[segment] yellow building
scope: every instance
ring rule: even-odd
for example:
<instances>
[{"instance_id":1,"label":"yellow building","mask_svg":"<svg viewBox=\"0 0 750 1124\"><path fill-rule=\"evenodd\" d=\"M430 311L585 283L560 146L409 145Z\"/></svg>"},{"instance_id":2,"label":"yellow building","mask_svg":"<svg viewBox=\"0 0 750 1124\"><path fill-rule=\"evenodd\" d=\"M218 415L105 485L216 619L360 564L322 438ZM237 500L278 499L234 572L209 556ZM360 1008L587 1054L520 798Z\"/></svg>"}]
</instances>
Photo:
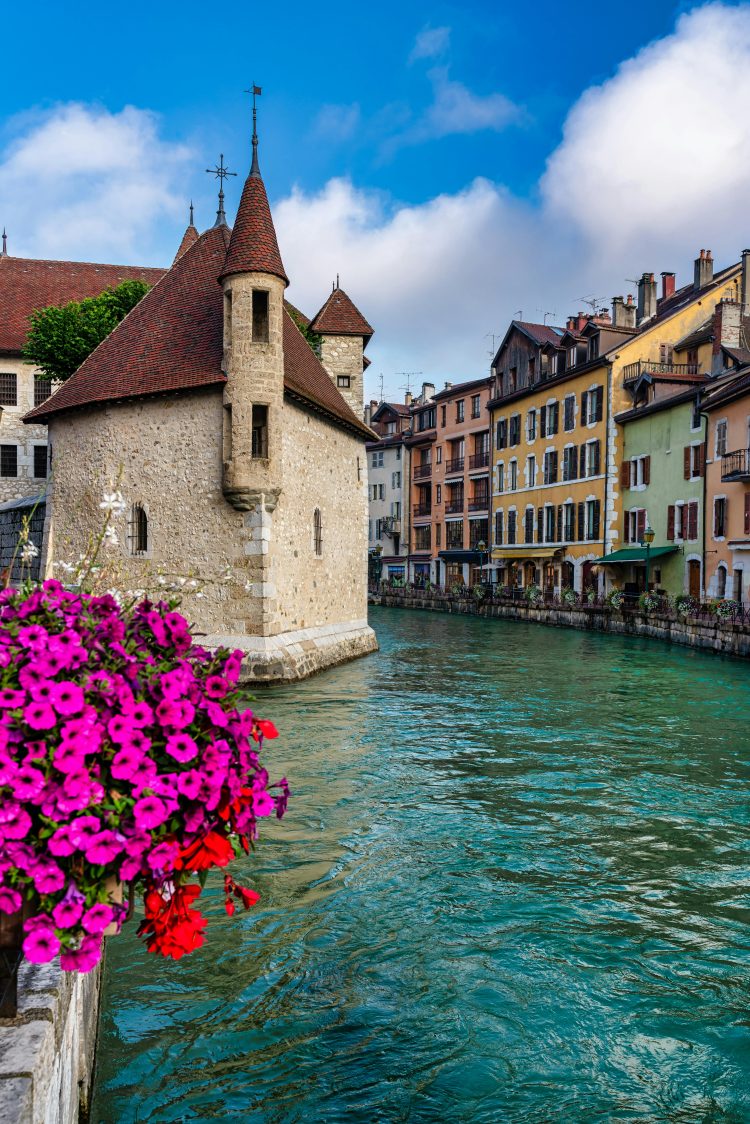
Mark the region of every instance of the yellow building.
<instances>
[{"instance_id":1,"label":"yellow building","mask_svg":"<svg viewBox=\"0 0 750 1124\"><path fill-rule=\"evenodd\" d=\"M493 441L492 518L494 580L513 586L539 585L546 592L595 589L599 594L618 582L616 565L602 566L596 561L623 546L622 428L614 418L631 409L642 393L656 398L683 389L705 370L716 309L721 301L740 301L743 272L750 270L750 254L714 276L711 252L702 251L695 262L693 283L676 290L673 273L663 273L660 296L653 273L644 273L638 285L638 303L616 296L610 312L570 317L565 328L513 321L493 361L493 390L490 405ZM643 489L646 509L648 485L642 482L632 485Z\"/></svg>"}]
</instances>

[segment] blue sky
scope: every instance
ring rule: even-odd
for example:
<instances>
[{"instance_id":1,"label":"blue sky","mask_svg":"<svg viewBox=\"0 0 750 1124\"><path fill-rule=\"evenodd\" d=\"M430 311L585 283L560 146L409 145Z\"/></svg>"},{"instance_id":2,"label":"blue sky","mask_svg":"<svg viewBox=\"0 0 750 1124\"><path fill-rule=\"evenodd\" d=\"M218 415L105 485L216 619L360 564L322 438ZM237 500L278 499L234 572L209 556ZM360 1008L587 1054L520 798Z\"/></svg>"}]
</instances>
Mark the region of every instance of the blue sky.
<instances>
[{"instance_id":1,"label":"blue sky","mask_svg":"<svg viewBox=\"0 0 750 1124\"><path fill-rule=\"evenodd\" d=\"M747 5L648 3L584 8L556 3L383 3L376 5L221 5L158 3L117 8L46 4L37 14L31 42L27 10L18 5L5 12L0 158L0 221L8 226L11 254L167 264L179 239L189 198L194 198L199 227L211 224L215 207L214 182L203 172L223 151L229 167L241 173L227 190L230 218L249 162L249 100L241 91L254 80L265 89L260 102L261 165L277 219L282 253L293 283L289 296L314 313L335 274L375 326L370 391L381 374L393 394L401 388L397 370L419 370L432 379L474 377L483 372L491 339L519 311L536 320L548 309L559 323L583 295L607 302L645 269L686 269L704 244L735 258L750 235L743 217L750 181L744 125L722 121L728 112L750 118L750 10ZM740 157L742 168L728 212L715 215L716 167ZM696 165L713 163L712 180L696 182ZM684 98L704 89L694 106Z\"/></svg>"}]
</instances>

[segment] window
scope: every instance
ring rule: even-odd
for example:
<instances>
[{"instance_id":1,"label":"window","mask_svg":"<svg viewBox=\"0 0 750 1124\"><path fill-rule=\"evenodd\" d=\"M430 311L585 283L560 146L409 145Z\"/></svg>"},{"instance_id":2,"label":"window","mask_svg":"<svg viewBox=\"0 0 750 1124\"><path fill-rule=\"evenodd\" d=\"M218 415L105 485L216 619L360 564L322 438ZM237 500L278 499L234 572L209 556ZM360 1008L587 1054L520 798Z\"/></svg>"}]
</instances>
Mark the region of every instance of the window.
<instances>
[{"instance_id":1,"label":"window","mask_svg":"<svg viewBox=\"0 0 750 1124\"><path fill-rule=\"evenodd\" d=\"M380 483L376 486L378 490L378 497L381 501L385 499L385 483Z\"/></svg>"},{"instance_id":2,"label":"window","mask_svg":"<svg viewBox=\"0 0 750 1124\"><path fill-rule=\"evenodd\" d=\"M544 482L546 485L556 483L557 481L558 463L558 452L553 450L545 452L544 463Z\"/></svg>"},{"instance_id":3,"label":"window","mask_svg":"<svg viewBox=\"0 0 750 1124\"><path fill-rule=\"evenodd\" d=\"M372 467L383 467L384 461L384 451L374 452L372 456Z\"/></svg>"},{"instance_id":4,"label":"window","mask_svg":"<svg viewBox=\"0 0 750 1124\"><path fill-rule=\"evenodd\" d=\"M600 500L590 500L586 502L586 534L585 536L587 541L598 541L600 532Z\"/></svg>"},{"instance_id":5,"label":"window","mask_svg":"<svg viewBox=\"0 0 750 1124\"><path fill-rule=\"evenodd\" d=\"M551 505L546 505L544 510L545 526L545 542L550 543L556 541L556 534L555 507Z\"/></svg>"},{"instance_id":6,"label":"window","mask_svg":"<svg viewBox=\"0 0 750 1124\"><path fill-rule=\"evenodd\" d=\"M128 541L129 553L134 556L142 556L147 553L149 542L147 513L141 504L137 503L131 507L128 528Z\"/></svg>"},{"instance_id":7,"label":"window","mask_svg":"<svg viewBox=\"0 0 750 1124\"><path fill-rule=\"evenodd\" d=\"M715 458L726 455L727 447L727 420L721 420L716 423L715 436Z\"/></svg>"},{"instance_id":8,"label":"window","mask_svg":"<svg viewBox=\"0 0 750 1124\"><path fill-rule=\"evenodd\" d=\"M315 508L313 518L313 539L314 551L317 556L322 556L322 518L320 508ZM378 530L377 538L380 538L380 530Z\"/></svg>"},{"instance_id":9,"label":"window","mask_svg":"<svg viewBox=\"0 0 750 1124\"><path fill-rule=\"evenodd\" d=\"M454 520L446 523L446 544L447 548L459 549L463 548L463 520Z\"/></svg>"},{"instance_id":10,"label":"window","mask_svg":"<svg viewBox=\"0 0 750 1124\"><path fill-rule=\"evenodd\" d=\"M507 428L508 424L506 418L501 418L496 425L496 446L497 450L501 450L507 448Z\"/></svg>"},{"instance_id":11,"label":"window","mask_svg":"<svg viewBox=\"0 0 750 1124\"><path fill-rule=\"evenodd\" d=\"M625 513L624 538L626 543L641 543L643 539L643 535L647 524L646 509L635 508Z\"/></svg>"},{"instance_id":12,"label":"window","mask_svg":"<svg viewBox=\"0 0 750 1124\"><path fill-rule=\"evenodd\" d=\"M436 486L436 504L440 504L442 501L442 486L439 482Z\"/></svg>"},{"instance_id":13,"label":"window","mask_svg":"<svg viewBox=\"0 0 750 1124\"><path fill-rule=\"evenodd\" d=\"M513 545L516 543L516 524L517 514L515 509L508 511L507 528L507 538L508 544Z\"/></svg>"},{"instance_id":14,"label":"window","mask_svg":"<svg viewBox=\"0 0 750 1124\"><path fill-rule=\"evenodd\" d=\"M671 365L673 357L673 347L669 344L660 344L660 355L659 362L663 365Z\"/></svg>"},{"instance_id":15,"label":"window","mask_svg":"<svg viewBox=\"0 0 750 1124\"><path fill-rule=\"evenodd\" d=\"M704 475L705 471L705 451L703 443L684 447L684 479L689 480L695 479Z\"/></svg>"},{"instance_id":16,"label":"window","mask_svg":"<svg viewBox=\"0 0 750 1124\"><path fill-rule=\"evenodd\" d=\"M441 545L442 539L442 524L438 523L435 526L435 544L438 549Z\"/></svg>"},{"instance_id":17,"label":"window","mask_svg":"<svg viewBox=\"0 0 750 1124\"><path fill-rule=\"evenodd\" d=\"M567 446L563 451L563 462L562 477L563 481L573 480L577 478L578 470L578 452L576 446Z\"/></svg>"},{"instance_id":18,"label":"window","mask_svg":"<svg viewBox=\"0 0 750 1124\"><path fill-rule=\"evenodd\" d=\"M337 375L337 387L342 388L349 388L351 385L351 380L350 376L346 375ZM396 426L392 424L390 428L392 433Z\"/></svg>"},{"instance_id":19,"label":"window","mask_svg":"<svg viewBox=\"0 0 750 1124\"><path fill-rule=\"evenodd\" d=\"M420 432L435 428L436 420L436 410L434 406L419 413L418 428Z\"/></svg>"},{"instance_id":20,"label":"window","mask_svg":"<svg viewBox=\"0 0 750 1124\"><path fill-rule=\"evenodd\" d=\"M18 404L17 390L17 374L13 373L0 373L0 404L15 406Z\"/></svg>"},{"instance_id":21,"label":"window","mask_svg":"<svg viewBox=\"0 0 750 1124\"><path fill-rule=\"evenodd\" d=\"M541 436L546 437L555 435L558 431L558 402L553 402L541 407L540 414L540 428Z\"/></svg>"},{"instance_id":22,"label":"window","mask_svg":"<svg viewBox=\"0 0 750 1124\"><path fill-rule=\"evenodd\" d=\"M33 448L33 473L35 478L45 478L47 475L47 445L35 445Z\"/></svg>"},{"instance_id":23,"label":"window","mask_svg":"<svg viewBox=\"0 0 750 1124\"><path fill-rule=\"evenodd\" d=\"M16 445L3 445L0 445L0 477L17 477L17 455L18 451Z\"/></svg>"},{"instance_id":24,"label":"window","mask_svg":"<svg viewBox=\"0 0 750 1124\"><path fill-rule=\"evenodd\" d=\"M517 490L518 483L517 482L517 460L512 460L509 465L509 490L513 491Z\"/></svg>"},{"instance_id":25,"label":"window","mask_svg":"<svg viewBox=\"0 0 750 1124\"><path fill-rule=\"evenodd\" d=\"M512 393L517 389L517 367L510 367L509 378L509 392Z\"/></svg>"},{"instance_id":26,"label":"window","mask_svg":"<svg viewBox=\"0 0 750 1124\"><path fill-rule=\"evenodd\" d=\"M456 422L463 422L465 417L464 408L464 399L461 399L456 402Z\"/></svg>"},{"instance_id":27,"label":"window","mask_svg":"<svg viewBox=\"0 0 750 1124\"><path fill-rule=\"evenodd\" d=\"M268 407L264 405L252 405L252 457L264 459L268 457Z\"/></svg>"},{"instance_id":28,"label":"window","mask_svg":"<svg viewBox=\"0 0 750 1124\"><path fill-rule=\"evenodd\" d=\"M500 510L495 513L495 545L503 545L503 511Z\"/></svg>"},{"instance_id":29,"label":"window","mask_svg":"<svg viewBox=\"0 0 750 1124\"><path fill-rule=\"evenodd\" d=\"M573 431L575 424L575 395L567 395L564 400L564 430L567 432Z\"/></svg>"},{"instance_id":30,"label":"window","mask_svg":"<svg viewBox=\"0 0 750 1124\"><path fill-rule=\"evenodd\" d=\"M582 448L583 453L585 449L585 471L584 475L587 477L599 476L601 465L600 440L587 442Z\"/></svg>"},{"instance_id":31,"label":"window","mask_svg":"<svg viewBox=\"0 0 750 1124\"><path fill-rule=\"evenodd\" d=\"M534 527L534 511L533 507L527 507L525 511L524 520L524 541L526 544L533 543Z\"/></svg>"},{"instance_id":32,"label":"window","mask_svg":"<svg viewBox=\"0 0 750 1124\"><path fill-rule=\"evenodd\" d=\"M536 361L534 356L529 356L528 361L528 379L529 385L533 384L535 380L536 368Z\"/></svg>"},{"instance_id":33,"label":"window","mask_svg":"<svg viewBox=\"0 0 750 1124\"><path fill-rule=\"evenodd\" d=\"M401 460L401 448L399 445L396 449L396 460L399 461ZM439 462L439 457L438 459L438 464Z\"/></svg>"},{"instance_id":34,"label":"window","mask_svg":"<svg viewBox=\"0 0 750 1124\"><path fill-rule=\"evenodd\" d=\"M588 342L588 359L591 360L597 358L599 354L599 338L598 334L591 337Z\"/></svg>"},{"instance_id":35,"label":"window","mask_svg":"<svg viewBox=\"0 0 750 1124\"><path fill-rule=\"evenodd\" d=\"M415 529L415 549L418 551L429 551L431 548L431 528L429 524Z\"/></svg>"},{"instance_id":36,"label":"window","mask_svg":"<svg viewBox=\"0 0 750 1124\"><path fill-rule=\"evenodd\" d=\"M527 442L533 442L536 438L536 433L537 411L534 408L527 413Z\"/></svg>"},{"instance_id":37,"label":"window","mask_svg":"<svg viewBox=\"0 0 750 1124\"><path fill-rule=\"evenodd\" d=\"M392 489L399 489L401 486L401 471L396 471L392 473Z\"/></svg>"},{"instance_id":38,"label":"window","mask_svg":"<svg viewBox=\"0 0 750 1124\"><path fill-rule=\"evenodd\" d=\"M34 407L39 406L49 398L52 392L52 383L50 380L37 377L34 381Z\"/></svg>"},{"instance_id":39,"label":"window","mask_svg":"<svg viewBox=\"0 0 750 1124\"><path fill-rule=\"evenodd\" d=\"M564 538L566 542L571 542L575 540L575 503L569 502L564 505Z\"/></svg>"},{"instance_id":40,"label":"window","mask_svg":"<svg viewBox=\"0 0 750 1124\"><path fill-rule=\"evenodd\" d=\"M510 446L513 447L520 444L521 414L515 414L510 417L509 442Z\"/></svg>"},{"instance_id":41,"label":"window","mask_svg":"<svg viewBox=\"0 0 750 1124\"><path fill-rule=\"evenodd\" d=\"M504 479L505 475L504 470L504 465L502 462L497 465L497 491L501 494L504 490Z\"/></svg>"},{"instance_id":42,"label":"window","mask_svg":"<svg viewBox=\"0 0 750 1124\"><path fill-rule=\"evenodd\" d=\"M394 519L401 519L401 505L400 501L391 501L391 514Z\"/></svg>"},{"instance_id":43,"label":"window","mask_svg":"<svg viewBox=\"0 0 750 1124\"><path fill-rule=\"evenodd\" d=\"M527 467L526 471L527 477L527 485L530 489L536 486L536 462L534 454L527 457Z\"/></svg>"},{"instance_id":44,"label":"window","mask_svg":"<svg viewBox=\"0 0 750 1124\"><path fill-rule=\"evenodd\" d=\"M480 418L480 395L476 395L471 397L471 403L472 407L471 412L471 418Z\"/></svg>"},{"instance_id":45,"label":"window","mask_svg":"<svg viewBox=\"0 0 750 1124\"><path fill-rule=\"evenodd\" d=\"M624 488L636 489L646 487L650 482L650 455L645 455L624 461L621 470L621 483Z\"/></svg>"},{"instance_id":46,"label":"window","mask_svg":"<svg viewBox=\"0 0 750 1124\"><path fill-rule=\"evenodd\" d=\"M252 340L256 343L267 343L269 339L269 292L265 290L254 290L252 292Z\"/></svg>"},{"instance_id":47,"label":"window","mask_svg":"<svg viewBox=\"0 0 750 1124\"><path fill-rule=\"evenodd\" d=\"M445 427L447 423L447 408L445 404L441 405L441 426Z\"/></svg>"},{"instance_id":48,"label":"window","mask_svg":"<svg viewBox=\"0 0 750 1124\"><path fill-rule=\"evenodd\" d=\"M576 365L577 355L577 349L575 345L568 349L567 355L568 357L568 367L571 368Z\"/></svg>"},{"instance_id":49,"label":"window","mask_svg":"<svg viewBox=\"0 0 750 1124\"><path fill-rule=\"evenodd\" d=\"M691 428L693 430L699 430L702 424L700 395L697 395L692 407Z\"/></svg>"},{"instance_id":50,"label":"window","mask_svg":"<svg viewBox=\"0 0 750 1124\"><path fill-rule=\"evenodd\" d=\"M438 446L436 450L436 463L441 465L442 461L442 446Z\"/></svg>"},{"instance_id":51,"label":"window","mask_svg":"<svg viewBox=\"0 0 750 1124\"><path fill-rule=\"evenodd\" d=\"M714 501L714 529L713 533L715 538L722 538L726 536L727 524L727 510L728 506L726 497L716 497Z\"/></svg>"},{"instance_id":52,"label":"window","mask_svg":"<svg viewBox=\"0 0 750 1124\"><path fill-rule=\"evenodd\" d=\"M604 390L603 386L598 386L586 391L582 392L581 399L581 425L594 424L602 420L603 416L603 396Z\"/></svg>"}]
</instances>

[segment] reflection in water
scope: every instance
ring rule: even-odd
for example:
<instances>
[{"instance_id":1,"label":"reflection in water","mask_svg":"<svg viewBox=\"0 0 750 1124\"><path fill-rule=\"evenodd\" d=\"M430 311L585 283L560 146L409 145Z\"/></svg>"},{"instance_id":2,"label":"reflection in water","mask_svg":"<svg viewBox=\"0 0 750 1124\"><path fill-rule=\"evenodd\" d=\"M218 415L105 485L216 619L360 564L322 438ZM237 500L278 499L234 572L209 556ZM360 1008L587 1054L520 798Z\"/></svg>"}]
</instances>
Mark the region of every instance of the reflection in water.
<instances>
[{"instance_id":1,"label":"reflection in water","mask_svg":"<svg viewBox=\"0 0 750 1124\"><path fill-rule=\"evenodd\" d=\"M747 907L750 679L745 664L643 642L472 619L379 609L373 616L381 652L298 685L265 691L258 703L283 733L270 747L277 772L291 777L294 797L284 823L271 825L246 871L264 906L231 921L223 917L218 880L206 893L211 919L208 945L180 964L155 963L130 932L110 942L93 1122L245 1120L254 1124L445 1121L463 1124L624 1121L737 1124L750 1120L750 1020L747 1013L750 919Z\"/></svg>"}]
</instances>

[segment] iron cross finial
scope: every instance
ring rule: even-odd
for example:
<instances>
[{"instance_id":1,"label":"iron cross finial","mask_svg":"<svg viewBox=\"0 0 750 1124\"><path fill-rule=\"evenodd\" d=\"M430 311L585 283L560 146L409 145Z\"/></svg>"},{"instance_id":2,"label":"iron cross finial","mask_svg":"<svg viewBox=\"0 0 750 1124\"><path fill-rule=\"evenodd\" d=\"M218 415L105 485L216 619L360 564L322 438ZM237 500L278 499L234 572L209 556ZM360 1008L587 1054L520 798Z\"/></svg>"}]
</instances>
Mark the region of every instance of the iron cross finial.
<instances>
[{"instance_id":1,"label":"iron cross finial","mask_svg":"<svg viewBox=\"0 0 750 1124\"><path fill-rule=\"evenodd\" d=\"M207 174L213 174L220 180L219 199L219 205L216 220L214 226L226 225L226 218L224 210L224 195L223 184L225 179L230 176L236 176L237 173L229 171L224 167L223 160L223 154L220 154L220 160L216 167L211 169L206 169Z\"/></svg>"},{"instance_id":2,"label":"iron cross finial","mask_svg":"<svg viewBox=\"0 0 750 1124\"><path fill-rule=\"evenodd\" d=\"M246 93L252 95L253 103L253 123L252 146L253 151L251 169L251 175L260 175L257 153L258 146L257 127L257 96L262 95L262 88L253 83L250 89L243 90Z\"/></svg>"}]
</instances>

